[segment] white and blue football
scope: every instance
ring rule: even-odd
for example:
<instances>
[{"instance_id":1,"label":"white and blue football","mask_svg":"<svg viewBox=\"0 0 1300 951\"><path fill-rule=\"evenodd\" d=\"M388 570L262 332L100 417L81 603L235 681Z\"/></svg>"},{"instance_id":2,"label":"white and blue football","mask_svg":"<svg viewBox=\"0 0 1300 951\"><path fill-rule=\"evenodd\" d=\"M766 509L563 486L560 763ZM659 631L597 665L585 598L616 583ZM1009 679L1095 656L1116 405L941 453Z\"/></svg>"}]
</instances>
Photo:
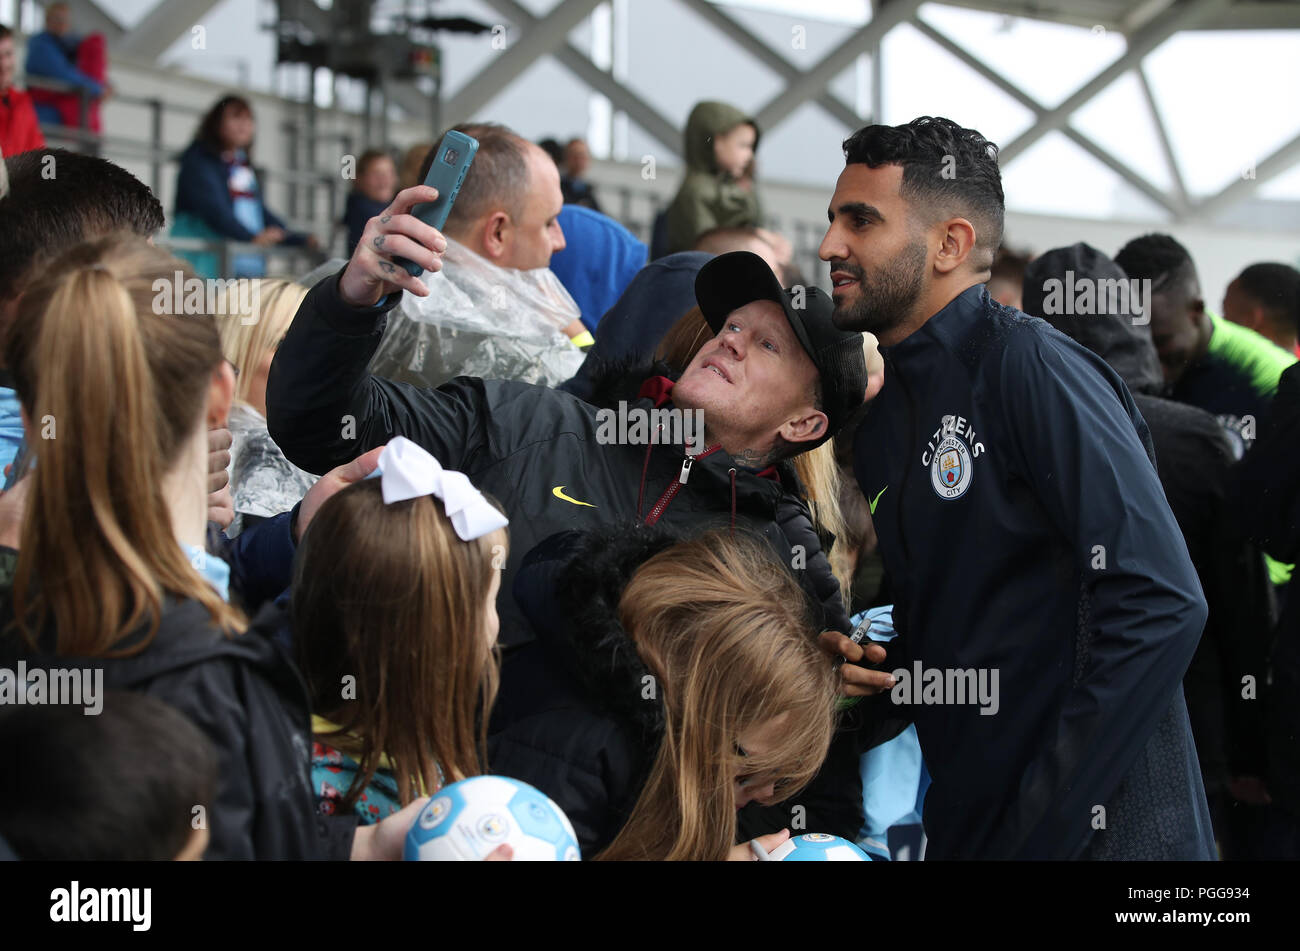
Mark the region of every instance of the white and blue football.
<instances>
[{"instance_id":1,"label":"white and blue football","mask_svg":"<svg viewBox=\"0 0 1300 951\"><path fill-rule=\"evenodd\" d=\"M792 837L772 851L769 856L772 861L871 861L870 857L855 844L845 839L834 835L821 833L807 833Z\"/></svg>"},{"instance_id":2,"label":"white and blue football","mask_svg":"<svg viewBox=\"0 0 1300 951\"><path fill-rule=\"evenodd\" d=\"M511 845L515 861L576 861L580 859L580 850L571 824L560 808L544 794L532 786L511 778L487 775L465 779L447 786L434 795L417 817L407 835L403 859L410 861L480 861L503 843Z\"/></svg>"}]
</instances>

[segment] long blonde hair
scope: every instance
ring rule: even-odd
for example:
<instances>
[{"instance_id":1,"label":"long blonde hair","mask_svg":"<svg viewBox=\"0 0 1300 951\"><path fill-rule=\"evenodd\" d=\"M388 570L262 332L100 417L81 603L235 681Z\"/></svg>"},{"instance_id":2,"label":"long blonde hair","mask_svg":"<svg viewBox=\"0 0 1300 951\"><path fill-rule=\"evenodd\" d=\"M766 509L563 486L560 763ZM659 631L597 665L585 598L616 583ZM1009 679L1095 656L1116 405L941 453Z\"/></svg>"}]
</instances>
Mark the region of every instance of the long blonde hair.
<instances>
[{"instance_id":1,"label":"long blonde hair","mask_svg":"<svg viewBox=\"0 0 1300 951\"><path fill-rule=\"evenodd\" d=\"M286 333L308 291L306 287L285 279L260 279L252 282L251 293L226 291L220 298L218 325L223 356L234 366L240 369L234 396L237 402L247 404L249 390L254 381L254 371L267 352L275 350Z\"/></svg>"},{"instance_id":2,"label":"long blonde hair","mask_svg":"<svg viewBox=\"0 0 1300 951\"><path fill-rule=\"evenodd\" d=\"M436 787L438 768L449 782L482 773L487 719L498 685L497 650L488 646L484 633L487 598L493 574L505 566L507 540L504 529L465 543L459 539L440 502L429 495L385 505L380 480L365 480L341 491L321 506L304 538L295 569L292 610L298 657L313 709L339 727L324 738L357 745L358 772L345 796L343 809L351 809L387 755L403 804Z\"/></svg>"},{"instance_id":3,"label":"long blonde hair","mask_svg":"<svg viewBox=\"0 0 1300 951\"><path fill-rule=\"evenodd\" d=\"M784 794L794 794L811 780L824 760L832 737L837 680L828 658L819 649L805 594L761 539L712 530L693 540L675 544L647 560L633 575L619 601L619 618L644 663L658 680L665 716L665 732L648 777L624 827L597 859L716 860L725 858L737 835L735 773L738 769L771 779ZM770 750L742 757L737 747L741 734L778 718L785 717L781 734Z\"/></svg>"},{"instance_id":4,"label":"long blonde hair","mask_svg":"<svg viewBox=\"0 0 1300 951\"><path fill-rule=\"evenodd\" d=\"M29 445L34 456L13 590L13 605L18 628L32 643L52 619L59 653L92 656L130 655L146 648L156 634L167 594L198 601L228 634L242 630L242 619L199 574L176 539L164 490L164 479L202 423L211 377L222 361L216 327L211 315L161 315L154 308L159 280L170 289L178 273L191 274L184 263L135 236L115 236L84 244L55 261L43 279L29 288L5 342L6 359L31 427ZM145 636L123 649L114 646L143 622L149 624Z\"/></svg>"}]
</instances>

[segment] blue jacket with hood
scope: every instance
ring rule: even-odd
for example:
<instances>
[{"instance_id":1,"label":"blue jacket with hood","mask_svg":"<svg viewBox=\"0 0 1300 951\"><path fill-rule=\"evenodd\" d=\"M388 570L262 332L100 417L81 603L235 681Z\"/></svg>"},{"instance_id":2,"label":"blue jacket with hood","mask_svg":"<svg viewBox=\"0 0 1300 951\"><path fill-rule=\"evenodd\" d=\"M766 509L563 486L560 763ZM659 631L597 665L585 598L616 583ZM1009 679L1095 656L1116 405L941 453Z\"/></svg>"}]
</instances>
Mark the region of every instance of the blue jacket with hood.
<instances>
[{"instance_id":1,"label":"blue jacket with hood","mask_svg":"<svg viewBox=\"0 0 1300 951\"><path fill-rule=\"evenodd\" d=\"M963 291L906 340L885 349L886 383L856 434L854 471L874 511L873 523L897 597L894 615L902 653L891 659L909 673L985 669L998 674L996 704L924 702L909 706L933 780L924 809L929 858L1067 859L1071 858L1200 859L1214 857L1207 805L1180 685L1208 616L1201 588L1157 476L1148 429L1122 380L1101 359L1039 320L993 302L981 284ZM893 694L916 700L915 688L902 680Z\"/></svg>"}]
</instances>

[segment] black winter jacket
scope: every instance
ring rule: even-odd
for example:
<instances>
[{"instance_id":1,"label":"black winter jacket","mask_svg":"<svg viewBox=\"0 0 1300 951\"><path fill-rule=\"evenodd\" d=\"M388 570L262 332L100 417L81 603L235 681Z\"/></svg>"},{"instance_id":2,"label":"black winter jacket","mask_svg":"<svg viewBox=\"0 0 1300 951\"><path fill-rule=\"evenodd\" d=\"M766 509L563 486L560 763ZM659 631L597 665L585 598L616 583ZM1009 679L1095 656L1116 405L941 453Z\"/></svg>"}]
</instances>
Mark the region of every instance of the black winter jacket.
<instances>
[{"instance_id":1,"label":"black winter jacket","mask_svg":"<svg viewBox=\"0 0 1300 951\"><path fill-rule=\"evenodd\" d=\"M316 816L310 786L310 726L305 689L297 670L257 622L244 634L228 638L212 625L208 612L197 601L170 601L153 642L137 655L113 658L90 658L53 655L51 637L42 641L43 650L32 651L17 633L0 634L0 666L12 669L20 659L29 667L103 669L104 689L142 692L167 702L188 716L209 737L218 756L218 787L209 809L210 843L204 859L348 859L356 822ZM5 628L13 618L7 584L0 592L0 617ZM124 645L142 636L143 630L127 637Z\"/></svg>"},{"instance_id":2,"label":"black winter jacket","mask_svg":"<svg viewBox=\"0 0 1300 951\"><path fill-rule=\"evenodd\" d=\"M758 474L738 466L720 449L698 458L681 485L686 454L682 445L600 444L598 408L566 393L530 384L461 377L433 390L371 376L365 369L383 334L387 312L399 301L396 293L373 308L354 308L340 299L336 274L319 282L307 295L271 366L267 394L269 431L288 459L307 471L322 473L402 434L420 444L448 468L465 472L477 487L499 500L510 518L510 550L498 606L503 647L529 643L534 637L511 592L514 574L523 556L541 540L560 531L627 525L662 507L660 523L679 531L696 531L733 522L763 534L824 612L823 626L848 632L849 623L834 579L790 466L778 464ZM633 409L668 408L672 382L662 377L645 380Z\"/></svg>"},{"instance_id":3,"label":"black winter jacket","mask_svg":"<svg viewBox=\"0 0 1300 951\"><path fill-rule=\"evenodd\" d=\"M574 826L584 859L609 846L625 823L645 783L664 734L663 705L656 692L645 690L649 673L618 619L617 604L628 581L641 564L674 542L673 534L658 528L634 527L624 533L561 533L541 543L526 558L515 580L515 598L537 633L537 661L550 690L530 711L490 738L488 763L492 772L526 781L542 790L562 808Z\"/></svg>"},{"instance_id":4,"label":"black winter jacket","mask_svg":"<svg viewBox=\"0 0 1300 951\"><path fill-rule=\"evenodd\" d=\"M923 810L931 858L1209 858L1214 854L1205 797L1180 686L1205 624L1206 607L1197 578L1154 468L1147 430L1123 383L1104 362L1047 325L992 301L982 284L963 291L906 340L885 349L886 381L856 435L855 467L859 485L876 506L873 521L896 593L895 618L907 673L937 671L955 688L942 704L907 690L925 759L933 777ZM959 670L998 673L998 711L960 699L951 679Z\"/></svg>"}]
</instances>

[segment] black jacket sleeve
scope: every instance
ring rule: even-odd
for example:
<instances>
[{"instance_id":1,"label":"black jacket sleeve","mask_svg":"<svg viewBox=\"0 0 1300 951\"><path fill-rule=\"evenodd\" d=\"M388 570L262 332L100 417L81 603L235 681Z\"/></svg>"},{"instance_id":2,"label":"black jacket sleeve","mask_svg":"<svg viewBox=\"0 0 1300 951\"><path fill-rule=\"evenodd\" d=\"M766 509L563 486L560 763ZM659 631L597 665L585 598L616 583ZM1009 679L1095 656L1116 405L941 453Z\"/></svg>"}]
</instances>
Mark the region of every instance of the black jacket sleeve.
<instances>
[{"instance_id":1,"label":"black jacket sleeve","mask_svg":"<svg viewBox=\"0 0 1300 951\"><path fill-rule=\"evenodd\" d=\"M1208 614L1201 587L1153 466L1147 429L1121 380L1098 359L1076 345L1058 346L1040 336L1025 336L1007 346L999 380L1006 431L1020 471L1047 515L1073 547L1084 589L1086 646L1055 723L1045 725L1037 752L1028 763L1012 802L991 826L979 853L989 858L1069 858L1077 855L1088 840L1095 808L1111 799L1169 709L1200 638Z\"/></svg>"},{"instance_id":2,"label":"black jacket sleeve","mask_svg":"<svg viewBox=\"0 0 1300 951\"><path fill-rule=\"evenodd\" d=\"M266 858L301 858L309 856L272 855L258 854L256 829L259 810L251 763L253 758L249 712L239 696L238 684L241 678L238 662L222 659L177 669L154 679L145 691L174 705L193 720L211 742L218 759L218 781L214 799L208 807L209 845L203 857L208 860L248 860Z\"/></svg>"},{"instance_id":3,"label":"black jacket sleeve","mask_svg":"<svg viewBox=\"0 0 1300 951\"><path fill-rule=\"evenodd\" d=\"M485 440L486 401L481 381L459 378L434 391L371 376L366 367L382 339L387 314L402 296L394 293L372 309L353 307L340 298L337 274L322 280L307 294L273 361L267 384L268 431L290 461L306 471L322 474L401 434L424 446L446 467L466 470L470 456Z\"/></svg>"},{"instance_id":4,"label":"black jacket sleeve","mask_svg":"<svg viewBox=\"0 0 1300 951\"><path fill-rule=\"evenodd\" d=\"M847 634L852 628L841 594L841 590L811 519L811 515L803 500L793 495L787 495L777 507L777 522L790 550L790 557L787 563L793 566L796 576L817 607L819 624L825 629L832 629Z\"/></svg>"},{"instance_id":5,"label":"black jacket sleeve","mask_svg":"<svg viewBox=\"0 0 1300 951\"><path fill-rule=\"evenodd\" d=\"M573 826L583 858L587 860L614 840L627 818L626 810L640 793L633 789L638 759L627 734L616 726L614 721L580 705L561 705L523 719L489 739L489 764L493 773L521 780L538 788L559 806Z\"/></svg>"},{"instance_id":6,"label":"black jacket sleeve","mask_svg":"<svg viewBox=\"0 0 1300 951\"><path fill-rule=\"evenodd\" d=\"M232 596L249 616L256 613L262 605L276 597L290 586L296 545L292 536L291 526L295 523L298 505L292 510L250 525L233 540L209 522L209 550L226 562L230 569L230 587Z\"/></svg>"}]
</instances>

